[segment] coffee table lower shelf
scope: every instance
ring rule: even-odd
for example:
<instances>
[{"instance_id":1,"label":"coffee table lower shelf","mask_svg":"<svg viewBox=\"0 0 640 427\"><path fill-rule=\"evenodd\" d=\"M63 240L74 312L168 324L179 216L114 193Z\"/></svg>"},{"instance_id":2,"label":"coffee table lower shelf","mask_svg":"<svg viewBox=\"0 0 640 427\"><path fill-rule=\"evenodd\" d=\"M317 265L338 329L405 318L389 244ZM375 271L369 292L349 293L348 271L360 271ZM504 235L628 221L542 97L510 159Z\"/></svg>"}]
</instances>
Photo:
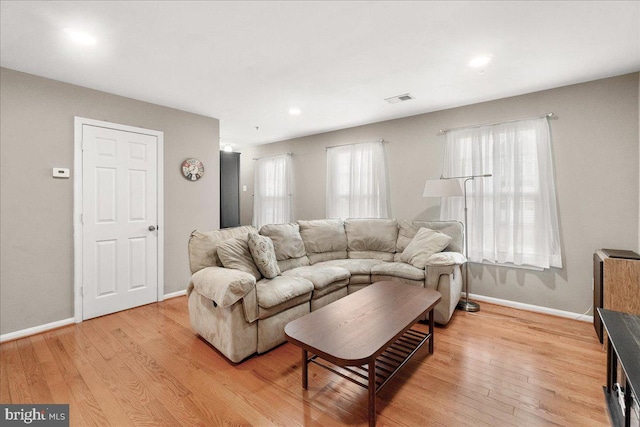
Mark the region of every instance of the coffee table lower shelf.
<instances>
[{"instance_id":1,"label":"coffee table lower shelf","mask_svg":"<svg viewBox=\"0 0 640 427\"><path fill-rule=\"evenodd\" d=\"M433 333L427 333L409 328L399 339L376 358L375 369L375 393L377 394L395 375L414 355L423 345L423 344L431 339ZM367 364L360 366L345 366L333 365L334 367L324 363L325 361L315 354L307 358L307 352L303 350L305 359L310 363L320 366L366 389L369 389L369 369ZM307 384L303 384L303 388L307 389ZM430 353L434 352L433 351L430 344Z\"/></svg>"}]
</instances>

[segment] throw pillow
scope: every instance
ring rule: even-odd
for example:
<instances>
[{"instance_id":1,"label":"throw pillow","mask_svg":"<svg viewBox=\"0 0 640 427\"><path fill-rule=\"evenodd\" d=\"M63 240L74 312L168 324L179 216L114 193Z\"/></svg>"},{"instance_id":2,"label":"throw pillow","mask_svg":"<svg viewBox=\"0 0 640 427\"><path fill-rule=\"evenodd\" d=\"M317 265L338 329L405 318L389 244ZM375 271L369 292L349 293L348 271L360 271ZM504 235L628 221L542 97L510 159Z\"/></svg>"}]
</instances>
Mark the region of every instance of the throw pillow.
<instances>
[{"instance_id":1,"label":"throw pillow","mask_svg":"<svg viewBox=\"0 0 640 427\"><path fill-rule=\"evenodd\" d=\"M260 235L256 233L250 233L248 236L248 246L253 260L264 277L271 279L280 275L280 270L277 261L274 246L272 240L268 237Z\"/></svg>"},{"instance_id":2,"label":"throw pillow","mask_svg":"<svg viewBox=\"0 0 640 427\"><path fill-rule=\"evenodd\" d=\"M246 272L253 275L258 280L262 278L260 271L256 266L249 250L248 246L247 235L228 239L220 243L217 248L218 257L225 268L235 269Z\"/></svg>"},{"instance_id":3,"label":"throw pillow","mask_svg":"<svg viewBox=\"0 0 640 427\"><path fill-rule=\"evenodd\" d=\"M443 250L448 246L452 238L446 234L423 227L416 234L412 240L407 246L403 252L401 258L404 262L409 263L415 267L424 269L427 264L427 259L434 254Z\"/></svg>"}]
</instances>

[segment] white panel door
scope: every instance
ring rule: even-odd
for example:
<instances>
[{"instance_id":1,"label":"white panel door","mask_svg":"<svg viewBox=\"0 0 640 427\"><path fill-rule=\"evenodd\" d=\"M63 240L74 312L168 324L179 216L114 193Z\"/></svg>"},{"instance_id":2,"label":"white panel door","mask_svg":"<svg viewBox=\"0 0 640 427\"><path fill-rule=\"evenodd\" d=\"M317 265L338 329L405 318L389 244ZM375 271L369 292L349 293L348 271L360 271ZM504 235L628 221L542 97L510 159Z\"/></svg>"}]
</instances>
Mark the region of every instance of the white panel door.
<instances>
[{"instance_id":1,"label":"white panel door","mask_svg":"<svg viewBox=\"0 0 640 427\"><path fill-rule=\"evenodd\" d=\"M155 136L83 124L82 133L82 318L87 319L158 301L158 241L157 158L158 142Z\"/></svg>"}]
</instances>

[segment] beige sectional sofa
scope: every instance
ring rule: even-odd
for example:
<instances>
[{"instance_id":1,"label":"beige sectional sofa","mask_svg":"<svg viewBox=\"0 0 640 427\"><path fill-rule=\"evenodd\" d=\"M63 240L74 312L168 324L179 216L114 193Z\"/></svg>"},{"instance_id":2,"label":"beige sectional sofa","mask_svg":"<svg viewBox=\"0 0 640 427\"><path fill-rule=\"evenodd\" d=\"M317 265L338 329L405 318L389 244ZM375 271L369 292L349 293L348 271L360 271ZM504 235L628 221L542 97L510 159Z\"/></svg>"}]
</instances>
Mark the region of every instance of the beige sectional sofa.
<instances>
[{"instance_id":1,"label":"beige sectional sofa","mask_svg":"<svg viewBox=\"0 0 640 427\"><path fill-rule=\"evenodd\" d=\"M398 221L394 219L299 220L289 224L265 225L259 231L259 235L269 237L273 244L280 274L271 279L265 278L250 264L251 256L247 244L248 234L258 232L254 227L245 226L228 229L207 231L193 231L189 241L189 256L192 278L187 290L190 320L195 331L233 362L239 362L252 354L266 352L285 341L284 326L291 321L375 282L389 280L404 282L408 285L434 288L441 293L442 299L435 309L435 322L445 325L452 316L461 293L462 281L461 265L465 260L462 255L463 235L462 224L456 221ZM435 254L417 267L407 260L406 248L422 228L437 231L452 238L443 252ZM219 258L224 248L224 262Z\"/></svg>"}]
</instances>

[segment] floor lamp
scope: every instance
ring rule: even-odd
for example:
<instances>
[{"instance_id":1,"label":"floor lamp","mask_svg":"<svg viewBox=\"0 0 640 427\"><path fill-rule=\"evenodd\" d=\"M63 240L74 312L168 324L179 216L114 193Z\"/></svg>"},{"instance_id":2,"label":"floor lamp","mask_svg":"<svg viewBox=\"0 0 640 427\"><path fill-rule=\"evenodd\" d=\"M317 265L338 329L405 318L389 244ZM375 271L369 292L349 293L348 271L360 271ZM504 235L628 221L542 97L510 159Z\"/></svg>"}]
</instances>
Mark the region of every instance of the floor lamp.
<instances>
[{"instance_id":1,"label":"floor lamp","mask_svg":"<svg viewBox=\"0 0 640 427\"><path fill-rule=\"evenodd\" d=\"M467 198L467 182L479 178L491 177L491 174L484 174L482 175L476 175L453 177L446 178L441 176L440 179L426 181L424 190L423 197L443 197L464 196L464 256L468 259L468 237ZM471 312L476 312L480 310L479 304L469 300L469 293L468 280L469 282L468 262L465 262L465 268L464 281L465 299L458 302L457 308L464 311ZM465 179L461 187L459 179Z\"/></svg>"}]
</instances>

